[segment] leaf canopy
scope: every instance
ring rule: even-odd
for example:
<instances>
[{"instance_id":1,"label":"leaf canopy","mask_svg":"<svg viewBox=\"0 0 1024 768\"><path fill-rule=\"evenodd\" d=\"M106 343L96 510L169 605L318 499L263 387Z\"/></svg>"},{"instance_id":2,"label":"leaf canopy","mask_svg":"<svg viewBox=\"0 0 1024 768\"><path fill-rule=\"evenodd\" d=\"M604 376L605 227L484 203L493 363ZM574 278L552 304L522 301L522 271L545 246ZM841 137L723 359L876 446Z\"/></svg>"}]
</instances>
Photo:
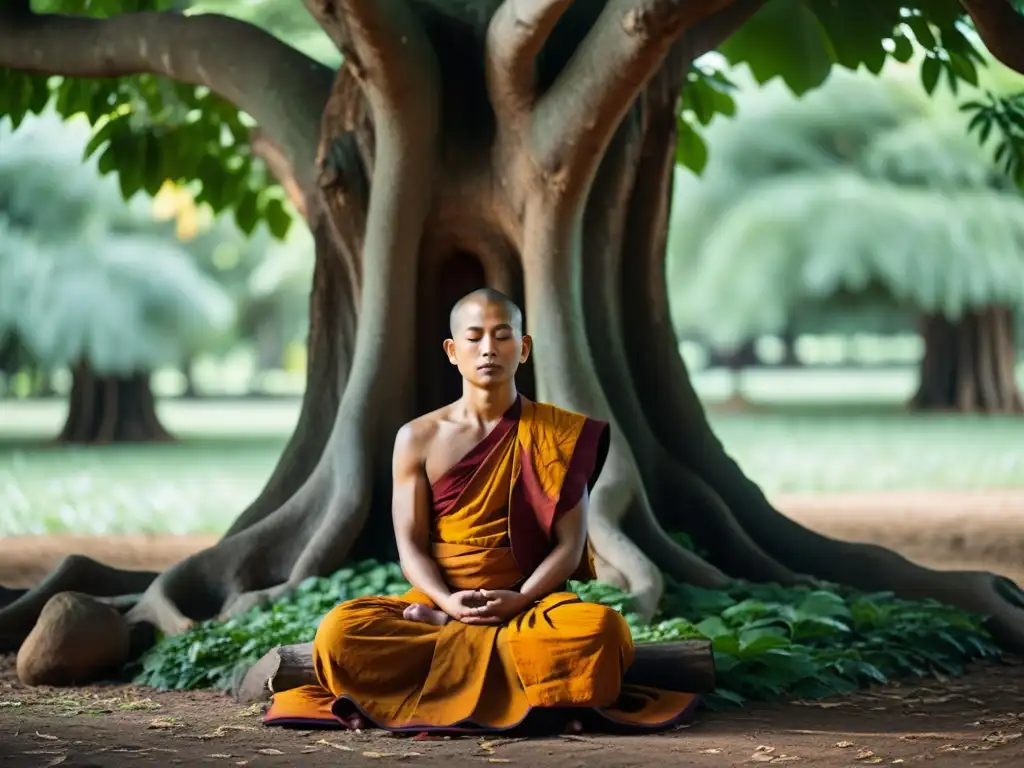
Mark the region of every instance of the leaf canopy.
<instances>
[{"instance_id":1,"label":"leaf canopy","mask_svg":"<svg viewBox=\"0 0 1024 768\"><path fill-rule=\"evenodd\" d=\"M251 233L261 219L267 221L276 236L284 235L288 220L281 194L251 150L252 120L205 88L171 83L152 75L82 80L36 75L0 68L0 116L7 114L15 123L53 102L61 115L86 114L96 134L90 148L99 154L103 173L117 171L126 198L142 189L152 194L168 179L177 183L196 182L201 200L217 211L232 211L242 229ZM821 85L836 66L879 73L888 60L910 61L916 49L925 52L919 60L923 79L934 86L940 83L976 82L982 57L959 0L771 0L720 48L730 65L746 64L758 83L778 78L797 94ZM296 0L196 0L187 13L219 12L253 23L331 67L337 66L341 56ZM679 161L697 170L703 167L708 155L701 131L717 113L730 114L734 109L728 84L711 65L695 68L685 95L685 108L680 119ZM35 11L106 17L134 11L169 10L188 5L180 0L35 0Z\"/></svg>"}]
</instances>

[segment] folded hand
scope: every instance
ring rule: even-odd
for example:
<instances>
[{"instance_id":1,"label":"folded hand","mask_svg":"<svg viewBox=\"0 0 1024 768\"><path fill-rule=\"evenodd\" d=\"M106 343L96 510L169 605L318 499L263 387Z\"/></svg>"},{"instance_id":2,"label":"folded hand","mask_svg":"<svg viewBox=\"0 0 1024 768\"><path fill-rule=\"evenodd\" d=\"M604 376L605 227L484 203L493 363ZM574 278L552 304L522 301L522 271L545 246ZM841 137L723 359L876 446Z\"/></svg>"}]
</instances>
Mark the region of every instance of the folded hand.
<instances>
[{"instance_id":1,"label":"folded hand","mask_svg":"<svg viewBox=\"0 0 1024 768\"><path fill-rule=\"evenodd\" d=\"M475 607L469 607L464 617L458 620L468 624L495 624L502 623L511 619L523 612L532 602L520 592L508 590L480 590L476 593L481 596L483 602Z\"/></svg>"}]
</instances>

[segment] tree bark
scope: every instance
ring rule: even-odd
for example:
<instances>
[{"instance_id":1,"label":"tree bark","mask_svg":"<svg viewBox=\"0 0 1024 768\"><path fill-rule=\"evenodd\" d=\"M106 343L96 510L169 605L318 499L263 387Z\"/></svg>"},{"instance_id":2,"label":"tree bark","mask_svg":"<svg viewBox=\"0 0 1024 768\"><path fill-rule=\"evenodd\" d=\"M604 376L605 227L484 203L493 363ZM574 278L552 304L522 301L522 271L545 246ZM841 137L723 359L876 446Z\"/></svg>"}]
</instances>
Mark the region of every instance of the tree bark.
<instances>
[{"instance_id":1,"label":"tree bark","mask_svg":"<svg viewBox=\"0 0 1024 768\"><path fill-rule=\"evenodd\" d=\"M922 334L925 348L920 366L919 387L910 404L912 409L924 411L955 411L964 413L1013 414L1024 413L1024 403L1016 378L1015 320L1011 308L991 306L982 309L969 311L955 321L938 314L926 315L922 320Z\"/></svg>"},{"instance_id":2,"label":"tree bark","mask_svg":"<svg viewBox=\"0 0 1024 768\"><path fill-rule=\"evenodd\" d=\"M72 444L104 444L124 442L161 442L173 439L161 424L156 414L154 397L150 385L150 373L136 373L128 376L98 375L88 362L74 366L67 418L58 439L60 442Z\"/></svg>"},{"instance_id":3,"label":"tree bark","mask_svg":"<svg viewBox=\"0 0 1024 768\"><path fill-rule=\"evenodd\" d=\"M284 594L308 577L331 574L349 558L396 556L390 520L390 452L400 424L458 391L438 344L447 336L447 302L483 282L523 300L528 328L535 337L535 362L524 383L537 397L612 422L614 444L591 498L590 529L601 578L629 588L641 612L651 616L663 592L663 574L694 584L719 588L734 578L800 584L808 575L865 589L941 599L990 616L990 626L1007 648L1024 650L1024 600L1015 586L988 573L933 573L878 547L837 542L808 530L779 514L725 452L709 426L680 356L669 316L664 262L675 153L678 97L693 59L716 46L762 5L762 0L504 0L393 0L305 0L346 58L327 95L310 101L322 113L316 147L288 147L300 134L278 129L275 171L281 178L316 180L295 185L316 240L306 392L297 429L265 488L218 544L156 576L113 571L81 558L0 612L0 632L25 633L53 590L91 591L88 579L102 574L104 594L145 592L128 612L128 621L175 633L204 618L231 616ZM135 50L106 62L119 73L139 64ZM671 533L689 532L706 558L680 547ZM52 41L45 18L33 17L35 41ZM235 82L229 69L203 72L208 82ZM73 74L74 46L64 37L69 50L55 59ZM295 159L314 156L316 167L294 168ZM12 63L0 33L0 63Z\"/></svg>"}]
</instances>

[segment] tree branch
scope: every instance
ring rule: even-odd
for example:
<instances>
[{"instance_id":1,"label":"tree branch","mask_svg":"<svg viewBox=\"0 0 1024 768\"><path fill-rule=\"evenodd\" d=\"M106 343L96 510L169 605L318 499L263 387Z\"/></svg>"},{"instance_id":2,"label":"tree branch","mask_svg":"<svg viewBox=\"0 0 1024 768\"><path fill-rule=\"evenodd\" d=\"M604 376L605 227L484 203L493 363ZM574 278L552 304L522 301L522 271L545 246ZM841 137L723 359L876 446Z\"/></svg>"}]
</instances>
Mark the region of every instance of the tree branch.
<instances>
[{"instance_id":1,"label":"tree branch","mask_svg":"<svg viewBox=\"0 0 1024 768\"><path fill-rule=\"evenodd\" d=\"M257 27L229 17L212 14L186 16L171 12L127 13L104 19L61 15L5 14L0 19L0 66L37 73L82 78L106 78L148 73L166 76L178 81L207 87L253 117L288 157L303 186L314 179L320 115L330 91L335 72Z\"/></svg>"},{"instance_id":2,"label":"tree branch","mask_svg":"<svg viewBox=\"0 0 1024 768\"><path fill-rule=\"evenodd\" d=\"M573 0L505 0L492 18L488 28L485 61L487 81L492 103L502 122L518 121L525 116L537 97L535 78L536 59L558 20L571 4Z\"/></svg>"},{"instance_id":3,"label":"tree branch","mask_svg":"<svg viewBox=\"0 0 1024 768\"><path fill-rule=\"evenodd\" d=\"M330 36L344 56L346 66L363 86L376 119L386 113L397 121L406 106L411 106L411 100L418 100L419 107L432 109L436 106L423 104L423 99L436 99L436 92L419 88L426 73L417 70L417 65L425 61L436 62L435 55L417 20L405 0L384 3L367 0L306 0L307 8Z\"/></svg>"},{"instance_id":4,"label":"tree branch","mask_svg":"<svg viewBox=\"0 0 1024 768\"><path fill-rule=\"evenodd\" d=\"M539 98L535 107L531 139L541 165L561 192L578 191L589 185L598 163L623 116L641 89L661 64L671 47L685 31L739 0L726 0L609 0L594 26L549 90Z\"/></svg>"},{"instance_id":5,"label":"tree branch","mask_svg":"<svg viewBox=\"0 0 1024 768\"><path fill-rule=\"evenodd\" d=\"M251 133L250 142L253 154L262 159L284 190L289 200L304 219L308 220L309 216L307 201L307 193L297 179L294 168L288 158L277 143L261 129L258 128Z\"/></svg>"},{"instance_id":6,"label":"tree branch","mask_svg":"<svg viewBox=\"0 0 1024 768\"><path fill-rule=\"evenodd\" d=\"M716 49L749 20L756 12L762 8L767 0L736 0L730 4L712 14L685 32L681 41L687 52L691 61Z\"/></svg>"},{"instance_id":7,"label":"tree branch","mask_svg":"<svg viewBox=\"0 0 1024 768\"><path fill-rule=\"evenodd\" d=\"M1003 64L1019 73L1024 74L1024 16L1015 9L1008 0L961 0L961 4L971 18L983 42L991 54Z\"/></svg>"}]
</instances>

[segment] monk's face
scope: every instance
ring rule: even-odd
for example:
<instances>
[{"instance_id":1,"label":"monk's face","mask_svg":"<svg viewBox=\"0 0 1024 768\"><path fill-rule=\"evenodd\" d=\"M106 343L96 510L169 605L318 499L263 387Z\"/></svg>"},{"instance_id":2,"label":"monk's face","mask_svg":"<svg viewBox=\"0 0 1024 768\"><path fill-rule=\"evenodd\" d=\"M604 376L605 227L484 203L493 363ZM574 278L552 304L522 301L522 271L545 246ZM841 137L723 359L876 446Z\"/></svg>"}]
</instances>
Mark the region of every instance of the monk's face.
<instances>
[{"instance_id":1,"label":"monk's face","mask_svg":"<svg viewBox=\"0 0 1024 768\"><path fill-rule=\"evenodd\" d=\"M453 338L446 340L444 346L450 362L456 366L464 379L482 388L493 388L512 379L521 363L528 359L532 340L518 328L503 304L481 300L470 300L459 310L453 333Z\"/></svg>"}]
</instances>

